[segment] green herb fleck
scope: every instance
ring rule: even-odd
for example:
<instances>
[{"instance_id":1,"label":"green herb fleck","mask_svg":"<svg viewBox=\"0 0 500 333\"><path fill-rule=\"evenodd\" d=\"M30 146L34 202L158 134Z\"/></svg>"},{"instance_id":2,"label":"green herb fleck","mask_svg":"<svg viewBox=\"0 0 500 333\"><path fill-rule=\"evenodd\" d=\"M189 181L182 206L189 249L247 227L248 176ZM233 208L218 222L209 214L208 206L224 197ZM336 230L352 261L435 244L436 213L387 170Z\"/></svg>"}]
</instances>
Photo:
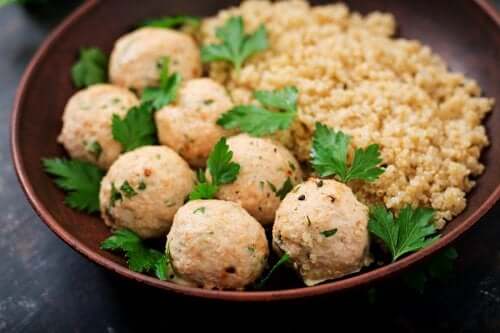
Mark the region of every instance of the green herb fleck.
<instances>
[{"instance_id":1,"label":"green herb fleck","mask_svg":"<svg viewBox=\"0 0 500 333\"><path fill-rule=\"evenodd\" d=\"M126 198L130 198L136 195L137 195L137 193L128 182L129 181L126 181L121 185L120 190L125 196Z\"/></svg>"},{"instance_id":2,"label":"green herb fleck","mask_svg":"<svg viewBox=\"0 0 500 333\"><path fill-rule=\"evenodd\" d=\"M143 181L145 180L141 180L138 187L138 190L142 191L146 189L146 183Z\"/></svg>"},{"instance_id":3,"label":"green herb fleck","mask_svg":"<svg viewBox=\"0 0 500 333\"><path fill-rule=\"evenodd\" d=\"M199 207L193 211L193 214L195 214L199 213L204 214L206 210L206 207Z\"/></svg>"},{"instance_id":4,"label":"green herb fleck","mask_svg":"<svg viewBox=\"0 0 500 333\"><path fill-rule=\"evenodd\" d=\"M333 229L321 231L320 234L326 238L328 238L336 234L337 232L337 228L333 228Z\"/></svg>"},{"instance_id":5,"label":"green herb fleck","mask_svg":"<svg viewBox=\"0 0 500 333\"><path fill-rule=\"evenodd\" d=\"M92 142L88 142L85 146L85 149L94 156L95 159L98 160L103 151L102 147L98 141L90 141Z\"/></svg>"},{"instance_id":6,"label":"green herb fleck","mask_svg":"<svg viewBox=\"0 0 500 333\"><path fill-rule=\"evenodd\" d=\"M281 266L290 260L290 258L289 254L285 253L271 269L264 278L257 283L256 287L257 289L261 289L269 279L276 270Z\"/></svg>"},{"instance_id":7,"label":"green herb fleck","mask_svg":"<svg viewBox=\"0 0 500 333\"><path fill-rule=\"evenodd\" d=\"M117 201L122 201L123 199L121 192L116 188L114 183L111 183L111 187L110 202L110 207L114 207Z\"/></svg>"},{"instance_id":8,"label":"green herb fleck","mask_svg":"<svg viewBox=\"0 0 500 333\"><path fill-rule=\"evenodd\" d=\"M164 205L165 203L166 207L170 207L168 208L175 206L176 204L176 202L174 201L169 200L171 199L167 199L164 201Z\"/></svg>"},{"instance_id":9,"label":"green herb fleck","mask_svg":"<svg viewBox=\"0 0 500 333\"><path fill-rule=\"evenodd\" d=\"M312 223L309 216L306 216L306 218L308 226L311 226L312 224Z\"/></svg>"},{"instance_id":10,"label":"green herb fleck","mask_svg":"<svg viewBox=\"0 0 500 333\"><path fill-rule=\"evenodd\" d=\"M288 193L293 189L293 184L289 176L287 179L279 190L275 187L275 185L268 181L269 182L267 182L272 191L274 192L276 196L280 198L280 200L283 200Z\"/></svg>"}]
</instances>

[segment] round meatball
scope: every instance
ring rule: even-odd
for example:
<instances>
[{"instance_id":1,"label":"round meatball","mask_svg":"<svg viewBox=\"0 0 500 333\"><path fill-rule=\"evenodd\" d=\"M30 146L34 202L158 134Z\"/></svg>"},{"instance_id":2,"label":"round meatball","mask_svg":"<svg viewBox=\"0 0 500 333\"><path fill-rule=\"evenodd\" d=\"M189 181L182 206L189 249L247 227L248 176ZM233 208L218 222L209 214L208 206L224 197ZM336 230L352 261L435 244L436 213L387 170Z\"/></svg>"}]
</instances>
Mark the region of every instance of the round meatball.
<instances>
[{"instance_id":1,"label":"round meatball","mask_svg":"<svg viewBox=\"0 0 500 333\"><path fill-rule=\"evenodd\" d=\"M160 28L141 28L118 39L111 54L110 61L109 74L111 82L121 86L131 88L137 91L141 91L147 87L159 85L160 71L162 62L165 57L169 57L170 61L170 71L179 73L185 81L200 76L202 71L199 49L192 38L188 35L177 31Z\"/></svg>"},{"instance_id":2,"label":"round meatball","mask_svg":"<svg viewBox=\"0 0 500 333\"><path fill-rule=\"evenodd\" d=\"M185 283L209 289L241 289L253 282L260 276L266 264L269 250L267 241L263 227L240 206L235 203L216 200L196 200L188 203L179 209L174 218L174 222L167 238L167 249L175 275Z\"/></svg>"},{"instance_id":3,"label":"round meatball","mask_svg":"<svg viewBox=\"0 0 500 333\"><path fill-rule=\"evenodd\" d=\"M211 150L220 138L229 133L215 123L218 118L233 106L231 100L223 86L208 78L189 80L179 91L177 106L167 106L156 112L155 116L160 143L167 145L176 151L194 167L204 167Z\"/></svg>"},{"instance_id":4,"label":"round meatball","mask_svg":"<svg viewBox=\"0 0 500 333\"><path fill-rule=\"evenodd\" d=\"M359 271L367 260L369 244L368 223L368 208L357 200L349 187L334 180L310 179L304 183L297 186L285 197L276 214L276 218L273 228L273 247L279 253L288 253L294 266L302 277L306 285L313 285Z\"/></svg>"},{"instance_id":5,"label":"round meatball","mask_svg":"<svg viewBox=\"0 0 500 333\"><path fill-rule=\"evenodd\" d=\"M219 199L237 202L259 221L264 225L272 223L277 209L288 185L292 186L302 181L302 172L296 159L285 147L267 138L259 138L251 137L245 134L241 134L228 139L227 143L233 153L233 161L240 165L240 170L237 179L232 183L221 186L216 196ZM207 172L207 177L211 176Z\"/></svg>"},{"instance_id":6,"label":"round meatball","mask_svg":"<svg viewBox=\"0 0 500 333\"><path fill-rule=\"evenodd\" d=\"M78 92L70 98L65 108L63 115L63 125L61 133L57 139L65 148L71 157L74 158L94 163L102 168L107 169L118 157L122 148L120 144L113 139L111 130L112 116L114 113L121 117L125 115L131 107L140 103L135 95L129 91L120 87L106 84L97 84Z\"/></svg>"},{"instance_id":7,"label":"round meatball","mask_svg":"<svg viewBox=\"0 0 500 333\"><path fill-rule=\"evenodd\" d=\"M194 173L180 156L169 148L162 146L145 146L124 154L112 165L101 183L100 196L101 213L104 220L107 225L117 229L126 228L135 232L143 238L152 238L166 234L170 227L175 213L183 205L186 198L194 186L195 178Z\"/></svg>"}]
</instances>

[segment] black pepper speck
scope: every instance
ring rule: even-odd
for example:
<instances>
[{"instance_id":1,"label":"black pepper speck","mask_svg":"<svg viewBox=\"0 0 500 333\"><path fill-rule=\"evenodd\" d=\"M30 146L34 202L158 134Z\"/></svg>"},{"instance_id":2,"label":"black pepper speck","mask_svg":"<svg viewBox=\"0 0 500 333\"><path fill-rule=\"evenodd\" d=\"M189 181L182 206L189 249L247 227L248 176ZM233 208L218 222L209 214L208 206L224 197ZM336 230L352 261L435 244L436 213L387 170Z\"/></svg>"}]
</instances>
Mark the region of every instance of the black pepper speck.
<instances>
[{"instance_id":1,"label":"black pepper speck","mask_svg":"<svg viewBox=\"0 0 500 333\"><path fill-rule=\"evenodd\" d=\"M300 201L304 201L305 199L305 194L304 196L303 194L299 196L298 199Z\"/></svg>"}]
</instances>

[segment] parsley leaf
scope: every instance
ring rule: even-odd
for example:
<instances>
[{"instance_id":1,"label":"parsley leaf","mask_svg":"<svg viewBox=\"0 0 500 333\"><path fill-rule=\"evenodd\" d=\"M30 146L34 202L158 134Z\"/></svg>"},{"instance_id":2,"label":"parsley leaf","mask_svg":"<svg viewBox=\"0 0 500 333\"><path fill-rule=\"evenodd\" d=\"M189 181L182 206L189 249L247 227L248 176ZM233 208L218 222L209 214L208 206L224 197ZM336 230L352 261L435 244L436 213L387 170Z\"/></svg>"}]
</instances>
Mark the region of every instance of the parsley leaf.
<instances>
[{"instance_id":1,"label":"parsley leaf","mask_svg":"<svg viewBox=\"0 0 500 333\"><path fill-rule=\"evenodd\" d=\"M108 57L98 48L93 47L91 48L81 48L80 53L79 60L74 64L71 70L71 73L74 85L78 88L86 87L94 84L106 82L107 80L107 75Z\"/></svg>"},{"instance_id":2,"label":"parsley leaf","mask_svg":"<svg viewBox=\"0 0 500 333\"><path fill-rule=\"evenodd\" d=\"M230 17L223 26L216 30L216 37L221 40L223 44L213 44L204 46L201 51L201 58L203 62L224 61L231 63L235 67L236 71L240 70L243 63L252 55L268 48L267 29L262 25L252 34L244 34L244 25L242 17Z\"/></svg>"},{"instance_id":3,"label":"parsley leaf","mask_svg":"<svg viewBox=\"0 0 500 333\"><path fill-rule=\"evenodd\" d=\"M202 183L198 183L190 194L189 196L189 200L197 200L210 199L214 198L218 190L218 186L215 185L210 183L204 182Z\"/></svg>"},{"instance_id":4,"label":"parsley leaf","mask_svg":"<svg viewBox=\"0 0 500 333\"><path fill-rule=\"evenodd\" d=\"M195 188L190 194L190 200L205 199L210 199L214 197L217 192L220 185L228 184L234 182L240 170L240 165L234 162L231 162L233 155L228 146L225 138L221 138L214 147L211 152L207 161L207 167L212 179L209 183L202 172L198 172L198 178L199 182L195 187Z\"/></svg>"},{"instance_id":5,"label":"parsley leaf","mask_svg":"<svg viewBox=\"0 0 500 333\"><path fill-rule=\"evenodd\" d=\"M162 17L160 18L147 20L142 23L141 26L146 27L153 27L160 28L175 29L186 25L194 28L198 28L201 23L201 19L195 16L181 15L176 16Z\"/></svg>"},{"instance_id":6,"label":"parsley leaf","mask_svg":"<svg viewBox=\"0 0 500 333\"><path fill-rule=\"evenodd\" d=\"M234 153L230 150L225 138L221 138L214 147L209 156L207 162L207 166L211 176L211 180L212 184L216 185L220 185L227 184L234 182L240 169L240 165L231 161Z\"/></svg>"},{"instance_id":7,"label":"parsley leaf","mask_svg":"<svg viewBox=\"0 0 500 333\"><path fill-rule=\"evenodd\" d=\"M291 86L287 86L282 89L271 91L256 91L253 96L263 105L267 107L274 108L287 111L287 112L294 113L297 111L298 91L297 87Z\"/></svg>"},{"instance_id":8,"label":"parsley leaf","mask_svg":"<svg viewBox=\"0 0 500 333\"><path fill-rule=\"evenodd\" d=\"M385 170L376 166L383 161L380 157L379 147L377 144L373 144L364 149L359 148L355 150L353 161L350 167L347 166L347 155L348 147L351 137L340 131L337 132L323 124L317 123L313 138L313 144L311 152L312 164L316 172L322 177L327 177L335 174L341 181L346 182L356 180L375 181Z\"/></svg>"},{"instance_id":9,"label":"parsley leaf","mask_svg":"<svg viewBox=\"0 0 500 333\"><path fill-rule=\"evenodd\" d=\"M116 231L109 237L101 243L101 249L124 252L130 269L135 272L144 273L153 272L161 280L166 280L167 276L167 262L166 255L154 249L147 248L143 243L140 237L132 231L127 229L121 229Z\"/></svg>"},{"instance_id":10,"label":"parsley leaf","mask_svg":"<svg viewBox=\"0 0 500 333\"><path fill-rule=\"evenodd\" d=\"M141 103L149 105L151 110L156 110L160 109L164 106L169 104L175 100L176 96L182 80L181 76L177 73L169 74L169 66L170 60L167 56L161 60L160 83L160 87L149 87L144 89L141 98Z\"/></svg>"},{"instance_id":11,"label":"parsley leaf","mask_svg":"<svg viewBox=\"0 0 500 333\"><path fill-rule=\"evenodd\" d=\"M400 211L395 220L392 213L382 206L375 206L370 209L370 218L368 226L369 231L377 236L384 242L391 254L393 262L405 254L419 250L429 245L440 237L436 234L436 230L432 223L434 215L434 210L429 208L418 208L414 209L410 206L407 206Z\"/></svg>"},{"instance_id":12,"label":"parsley leaf","mask_svg":"<svg viewBox=\"0 0 500 333\"><path fill-rule=\"evenodd\" d=\"M54 176L57 185L68 193L65 199L65 203L72 208L90 213L99 212L99 198L100 182L104 175L103 171L91 163L77 160L68 160L55 158L53 159L43 159L42 162L46 172Z\"/></svg>"},{"instance_id":13,"label":"parsley leaf","mask_svg":"<svg viewBox=\"0 0 500 333\"><path fill-rule=\"evenodd\" d=\"M282 255L282 256L273 266L263 279L260 280L256 285L256 289L261 289L266 283L275 271L281 266L286 263L290 260L290 255L286 253Z\"/></svg>"},{"instance_id":14,"label":"parsley leaf","mask_svg":"<svg viewBox=\"0 0 500 333\"><path fill-rule=\"evenodd\" d=\"M251 105L243 105L237 106L225 113L217 120L217 124L226 129L238 128L242 131L254 136L261 136L271 134L279 130L284 130L290 127L297 114L297 108L298 90L294 87L286 87L282 89L271 91L256 91L253 96L265 107L283 110L282 112L274 112L259 106Z\"/></svg>"},{"instance_id":15,"label":"parsley leaf","mask_svg":"<svg viewBox=\"0 0 500 333\"><path fill-rule=\"evenodd\" d=\"M118 116L115 113L112 118L112 132L113 138L121 144L125 152L130 151L141 146L154 144L156 141L156 128L152 112L149 111L147 105L142 104L141 106L131 108L123 119Z\"/></svg>"}]
</instances>

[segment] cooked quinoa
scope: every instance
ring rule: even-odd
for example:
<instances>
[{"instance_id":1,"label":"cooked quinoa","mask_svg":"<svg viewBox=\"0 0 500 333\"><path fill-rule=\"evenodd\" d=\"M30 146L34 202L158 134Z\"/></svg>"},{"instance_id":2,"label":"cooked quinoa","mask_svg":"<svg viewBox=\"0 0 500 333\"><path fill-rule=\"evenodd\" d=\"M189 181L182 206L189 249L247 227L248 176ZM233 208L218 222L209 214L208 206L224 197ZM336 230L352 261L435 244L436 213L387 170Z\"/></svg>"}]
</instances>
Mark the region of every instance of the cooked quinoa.
<instances>
[{"instance_id":1,"label":"cooked quinoa","mask_svg":"<svg viewBox=\"0 0 500 333\"><path fill-rule=\"evenodd\" d=\"M395 38L396 24L393 15L375 12L365 16L352 12L344 5L311 6L307 2L294 0L272 3L268 1L247 1L237 7L221 11L217 16L203 20L200 39L204 44L216 42L215 29L233 15L241 15L249 32L264 23L269 33L269 49L249 59L238 74L225 63L210 63L209 68L210 77L223 84L228 90L235 104L250 103L253 90L270 90L292 85L300 90L298 119L291 130L280 135L280 139L303 161L308 159L311 138L315 122L321 122L351 135L354 147L363 147L374 142L380 145L386 171L376 182L361 185L351 184L358 198L365 203L384 202L387 207L398 209L407 204L434 207L437 211L438 227L462 211L466 204L465 195L476 183L470 177L479 175L484 167L479 161L481 149L489 143L486 132L480 121L493 107L493 99L481 97L481 90L477 83L461 74L450 72L445 62L428 47L417 41Z\"/></svg>"}]
</instances>

